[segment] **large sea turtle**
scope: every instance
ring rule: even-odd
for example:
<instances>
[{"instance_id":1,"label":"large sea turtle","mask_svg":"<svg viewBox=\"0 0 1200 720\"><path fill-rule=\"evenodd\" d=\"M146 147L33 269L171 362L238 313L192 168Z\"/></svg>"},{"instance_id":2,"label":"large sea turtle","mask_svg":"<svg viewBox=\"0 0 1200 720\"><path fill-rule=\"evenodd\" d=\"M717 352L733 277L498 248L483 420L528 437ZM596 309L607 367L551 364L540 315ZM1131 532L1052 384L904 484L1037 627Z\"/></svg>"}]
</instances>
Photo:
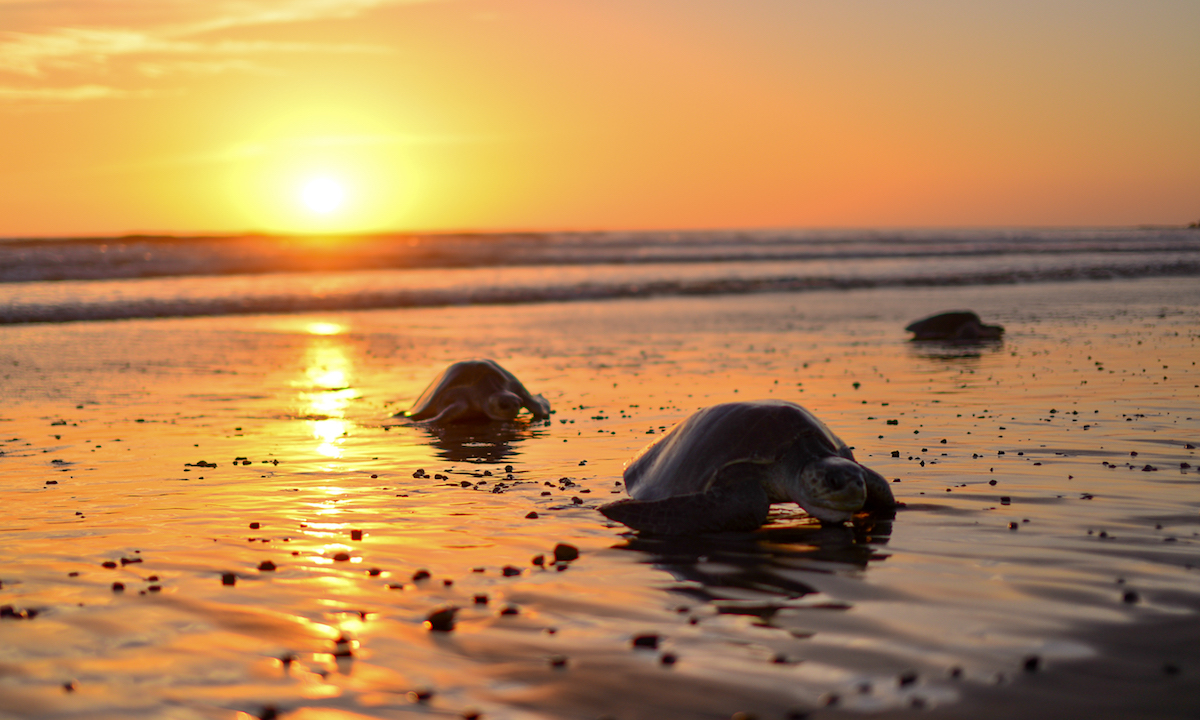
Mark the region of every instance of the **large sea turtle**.
<instances>
[{"instance_id":1,"label":"large sea turtle","mask_svg":"<svg viewBox=\"0 0 1200 720\"><path fill-rule=\"evenodd\" d=\"M513 420L523 408L527 408L538 419L549 417L550 403L540 395L532 395L512 373L489 358L456 362L445 369L434 379L408 411L402 414L408 419L440 424Z\"/></svg>"},{"instance_id":2,"label":"large sea turtle","mask_svg":"<svg viewBox=\"0 0 1200 720\"><path fill-rule=\"evenodd\" d=\"M886 479L855 461L851 450L808 410L794 403L776 400L718 404L698 411L641 451L624 469L625 486L632 498L603 505L601 513L636 530L662 534L687 534L733 530L752 530L765 523L771 502L795 502L821 522L842 522L861 510L890 510L897 505Z\"/></svg>"},{"instance_id":3,"label":"large sea turtle","mask_svg":"<svg viewBox=\"0 0 1200 720\"><path fill-rule=\"evenodd\" d=\"M1005 330L1002 326L984 324L974 311L951 311L940 313L911 323L904 329L915 334L912 340L973 341L999 338Z\"/></svg>"}]
</instances>

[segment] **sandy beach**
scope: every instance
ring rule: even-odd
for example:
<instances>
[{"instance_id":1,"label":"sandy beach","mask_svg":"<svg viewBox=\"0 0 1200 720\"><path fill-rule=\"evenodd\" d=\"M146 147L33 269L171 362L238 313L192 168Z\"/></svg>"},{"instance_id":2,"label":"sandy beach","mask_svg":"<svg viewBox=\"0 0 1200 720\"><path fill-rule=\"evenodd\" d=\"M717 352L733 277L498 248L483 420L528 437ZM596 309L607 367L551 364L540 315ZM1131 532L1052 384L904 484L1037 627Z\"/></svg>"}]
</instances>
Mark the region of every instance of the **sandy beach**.
<instances>
[{"instance_id":1,"label":"sandy beach","mask_svg":"<svg viewBox=\"0 0 1200 720\"><path fill-rule=\"evenodd\" d=\"M5 548L0 577L0 718L323 720L417 717L554 718L1110 717L1183 718L1200 715L1200 367L1200 288L1192 277L957 288L901 288L10 326L0 327L0 532ZM700 407L733 399L792 399L813 411L891 484L903 507L893 520L823 527L793 505L776 506L763 530L677 540L638 536L598 514L596 507L623 495L621 468L640 448ZM551 420L458 431L435 431L394 419L445 365L471 357L493 357L553 404ZM903 325L933 312L964 306L1008 328L1003 340L968 346L910 343ZM430 613L456 607L452 630L429 630Z\"/></svg>"}]
</instances>

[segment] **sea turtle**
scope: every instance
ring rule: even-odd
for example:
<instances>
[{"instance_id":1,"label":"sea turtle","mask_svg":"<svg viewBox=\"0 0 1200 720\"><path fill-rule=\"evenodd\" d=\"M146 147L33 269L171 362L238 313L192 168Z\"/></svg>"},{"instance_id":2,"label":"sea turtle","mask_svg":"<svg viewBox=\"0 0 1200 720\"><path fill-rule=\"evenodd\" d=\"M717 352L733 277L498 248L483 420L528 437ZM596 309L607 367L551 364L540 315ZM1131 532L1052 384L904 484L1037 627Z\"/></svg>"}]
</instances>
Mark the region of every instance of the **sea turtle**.
<instances>
[{"instance_id":1,"label":"sea turtle","mask_svg":"<svg viewBox=\"0 0 1200 720\"><path fill-rule=\"evenodd\" d=\"M407 419L440 424L513 420L523 407L529 409L535 418L549 418L550 404L542 395L532 395L513 374L489 358L456 362L448 367L432 381L410 409L403 414Z\"/></svg>"},{"instance_id":2,"label":"sea turtle","mask_svg":"<svg viewBox=\"0 0 1200 720\"><path fill-rule=\"evenodd\" d=\"M822 522L840 523L861 510L890 510L897 504L885 478L856 462L850 449L807 409L782 399L718 404L698 411L646 448L627 464L624 474L625 486L632 498L601 506L601 513L636 530L662 534L687 534L733 530L753 530L765 523L771 502L794 502Z\"/></svg>"},{"instance_id":3,"label":"sea turtle","mask_svg":"<svg viewBox=\"0 0 1200 720\"><path fill-rule=\"evenodd\" d=\"M965 310L940 313L911 323L904 329L915 334L912 340L962 340L969 341L1000 338L1005 329L1001 326L983 324L979 316L974 312Z\"/></svg>"}]
</instances>

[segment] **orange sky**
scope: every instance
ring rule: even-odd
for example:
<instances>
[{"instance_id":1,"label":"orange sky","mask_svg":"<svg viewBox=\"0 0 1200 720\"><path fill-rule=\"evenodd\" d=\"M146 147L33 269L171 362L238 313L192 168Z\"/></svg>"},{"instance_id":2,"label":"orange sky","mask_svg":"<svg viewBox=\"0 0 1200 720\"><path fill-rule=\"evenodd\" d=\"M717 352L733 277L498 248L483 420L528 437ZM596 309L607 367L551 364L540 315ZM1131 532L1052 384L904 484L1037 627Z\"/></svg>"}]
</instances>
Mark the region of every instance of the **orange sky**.
<instances>
[{"instance_id":1,"label":"orange sky","mask_svg":"<svg viewBox=\"0 0 1200 720\"><path fill-rule=\"evenodd\" d=\"M853 226L1180 224L1200 219L1200 5L1196 0L903 0L248 0L0 0L0 236L170 232L689 228ZM340 188L342 203L321 213L303 204L302 189L316 177Z\"/></svg>"}]
</instances>

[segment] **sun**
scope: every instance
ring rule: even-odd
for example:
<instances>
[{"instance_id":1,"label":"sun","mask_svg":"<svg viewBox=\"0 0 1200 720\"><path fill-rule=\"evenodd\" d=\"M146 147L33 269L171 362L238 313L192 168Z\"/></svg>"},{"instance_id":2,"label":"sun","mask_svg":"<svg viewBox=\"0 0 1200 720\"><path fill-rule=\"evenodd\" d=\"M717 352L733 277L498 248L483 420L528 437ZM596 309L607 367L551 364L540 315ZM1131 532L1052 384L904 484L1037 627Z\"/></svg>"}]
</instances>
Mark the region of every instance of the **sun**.
<instances>
[{"instance_id":1,"label":"sun","mask_svg":"<svg viewBox=\"0 0 1200 720\"><path fill-rule=\"evenodd\" d=\"M308 180L301 189L301 200L308 209L322 215L328 214L338 209L343 205L345 198L345 191L343 185L336 180L328 177L319 177Z\"/></svg>"}]
</instances>

